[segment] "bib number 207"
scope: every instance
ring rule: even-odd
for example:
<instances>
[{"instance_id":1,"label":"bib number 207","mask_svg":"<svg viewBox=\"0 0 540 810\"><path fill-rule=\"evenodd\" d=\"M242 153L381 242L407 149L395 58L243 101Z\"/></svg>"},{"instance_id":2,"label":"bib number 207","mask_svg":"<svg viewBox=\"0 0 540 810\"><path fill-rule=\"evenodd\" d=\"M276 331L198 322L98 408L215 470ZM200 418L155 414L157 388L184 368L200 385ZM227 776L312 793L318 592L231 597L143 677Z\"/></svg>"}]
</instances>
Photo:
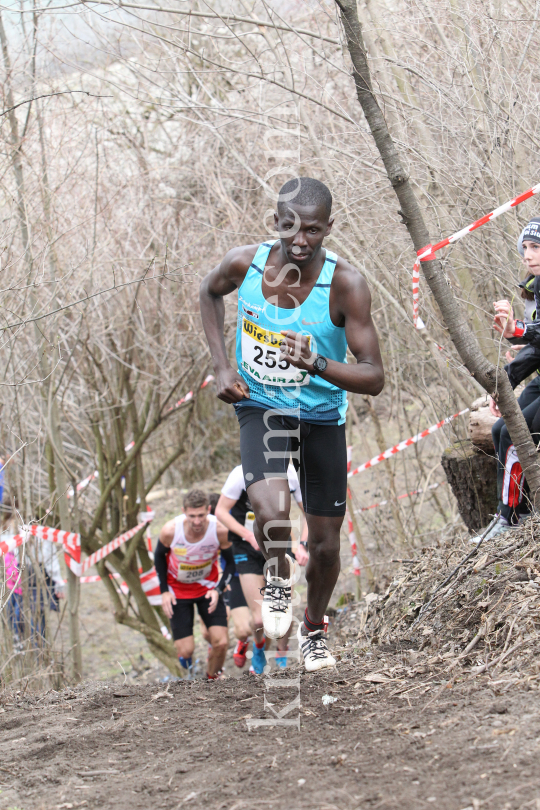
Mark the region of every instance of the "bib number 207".
<instances>
[{"instance_id":1,"label":"bib number 207","mask_svg":"<svg viewBox=\"0 0 540 810\"><path fill-rule=\"evenodd\" d=\"M278 362L277 359L279 356L279 350L267 348L266 351L260 346L255 346L253 362L261 366L265 366L270 369L277 367L282 370L286 370L290 368L290 363L284 359Z\"/></svg>"}]
</instances>

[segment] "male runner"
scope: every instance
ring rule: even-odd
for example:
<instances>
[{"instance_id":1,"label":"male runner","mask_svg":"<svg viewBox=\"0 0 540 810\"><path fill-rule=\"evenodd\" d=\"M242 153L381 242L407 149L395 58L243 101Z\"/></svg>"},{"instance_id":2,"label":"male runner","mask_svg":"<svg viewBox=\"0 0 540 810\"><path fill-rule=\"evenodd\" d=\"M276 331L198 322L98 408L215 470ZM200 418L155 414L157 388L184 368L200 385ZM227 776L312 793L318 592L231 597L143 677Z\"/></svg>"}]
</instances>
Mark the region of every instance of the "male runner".
<instances>
[{"instance_id":1,"label":"male runner","mask_svg":"<svg viewBox=\"0 0 540 810\"><path fill-rule=\"evenodd\" d=\"M183 503L184 513L163 525L154 555L154 562L160 583L163 610L170 621L175 646L181 666L190 672L194 647L193 625L195 605L208 631L211 647L207 664L207 676L210 681L217 678L223 666L228 645L227 614L221 591L229 573L228 568L235 569L227 531L209 512L210 508L207 494L200 489L193 489L185 495ZM221 549L227 564L219 582L218 557Z\"/></svg>"},{"instance_id":2,"label":"male runner","mask_svg":"<svg viewBox=\"0 0 540 810\"><path fill-rule=\"evenodd\" d=\"M259 548L253 532L254 516L245 487L242 465L237 465L229 475L223 487L216 509L216 518L229 529L229 539L232 543L235 566L241 587L249 607L254 638L251 670L256 674L263 674L266 663L265 647L266 643L261 616L261 593L266 583L264 572L265 558ZM301 492L297 474L290 464L287 471L290 493L294 496L299 508L303 512ZM249 632L240 637L233 656L234 663L239 667L245 666ZM275 656L276 665L283 670L287 666L288 633L277 641L277 650L283 654ZM298 562L303 565L307 562L307 553L301 544L295 556ZM304 521L301 542L307 542L307 525Z\"/></svg>"},{"instance_id":3,"label":"male runner","mask_svg":"<svg viewBox=\"0 0 540 810\"><path fill-rule=\"evenodd\" d=\"M290 496L286 471L291 456L299 474L308 528L307 607L297 635L308 672L336 664L326 644L323 619L340 571L339 545L346 500L346 442L345 433L346 391L376 396L383 389L384 375L377 337L370 313L370 295L366 282L356 268L321 246L333 226L331 193L325 185L314 179L301 177L289 181L280 189L274 221L279 240L232 249L202 282L200 290L201 314L215 369L218 398L234 405L240 425L241 456L246 488L256 517L255 538L268 561L262 615L266 636L283 637L292 621L291 588L291 559L285 555L290 529ZM224 339L224 296L238 289L237 370L230 365ZM357 363L346 363L347 344Z\"/></svg>"},{"instance_id":4,"label":"male runner","mask_svg":"<svg viewBox=\"0 0 540 810\"><path fill-rule=\"evenodd\" d=\"M237 643L232 659L237 667L242 668L246 663L245 651L247 647L247 641L251 632L251 613L244 595L238 572L236 568L236 560L233 569L227 561L223 561L229 573L223 592L223 598L227 611L227 615L233 620L233 628ZM209 493L210 508L210 514L215 516L217 505L220 499L220 493ZM209 642L208 632L201 619L203 637ZM234 552L231 536L228 532L229 548Z\"/></svg>"}]
</instances>

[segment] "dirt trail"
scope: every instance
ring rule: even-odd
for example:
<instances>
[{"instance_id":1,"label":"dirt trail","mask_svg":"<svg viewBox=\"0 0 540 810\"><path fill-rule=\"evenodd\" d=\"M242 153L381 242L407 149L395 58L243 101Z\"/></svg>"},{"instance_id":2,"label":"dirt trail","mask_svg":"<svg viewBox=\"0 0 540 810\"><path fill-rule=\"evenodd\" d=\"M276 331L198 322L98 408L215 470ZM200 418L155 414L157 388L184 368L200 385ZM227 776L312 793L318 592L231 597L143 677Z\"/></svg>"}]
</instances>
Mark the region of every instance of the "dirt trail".
<instances>
[{"instance_id":1,"label":"dirt trail","mask_svg":"<svg viewBox=\"0 0 540 810\"><path fill-rule=\"evenodd\" d=\"M324 674L302 675L298 667L272 677L282 682L300 677L300 706L286 714L286 719L300 718L300 728L268 727L248 731L247 720L273 717L264 707L264 694L278 711L298 696L298 686L276 687L263 678L247 675L210 684L202 681L172 683L166 696L162 684L140 686L88 683L56 695L5 697L0 716L1 741L0 810L68 810L80 808L224 810L294 808L310 810L419 810L426 807L441 810L515 810L540 808L540 777L537 766L540 713L536 691L513 690L511 694L498 694L485 676L467 677L449 689L437 674L428 671L407 677L392 675L392 668L401 673L407 653L375 651L355 656L343 648L337 670ZM324 706L323 695L337 699Z\"/></svg>"}]
</instances>

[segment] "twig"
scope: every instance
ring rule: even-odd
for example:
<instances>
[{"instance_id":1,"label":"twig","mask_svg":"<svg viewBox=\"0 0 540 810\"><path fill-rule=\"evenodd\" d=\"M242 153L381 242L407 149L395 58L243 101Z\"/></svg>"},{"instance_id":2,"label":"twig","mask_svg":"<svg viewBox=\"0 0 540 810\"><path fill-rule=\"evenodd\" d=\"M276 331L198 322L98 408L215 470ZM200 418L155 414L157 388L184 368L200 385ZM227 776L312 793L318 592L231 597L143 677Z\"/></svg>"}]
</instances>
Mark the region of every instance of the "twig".
<instances>
[{"instance_id":1,"label":"twig","mask_svg":"<svg viewBox=\"0 0 540 810\"><path fill-rule=\"evenodd\" d=\"M447 578L436 588L427 604L421 609L417 618L410 628L412 630L424 615L432 603L435 597L440 590L448 584L457 572L461 569L463 565L477 553L485 538L491 529L499 518L500 516L496 515L485 530L475 548L458 564Z\"/></svg>"},{"instance_id":2,"label":"twig","mask_svg":"<svg viewBox=\"0 0 540 810\"><path fill-rule=\"evenodd\" d=\"M0 117L5 115L21 106L25 104L30 104L34 101L45 98L67 94L78 93L82 93L88 96L99 98L113 98L113 95L98 95L82 90L69 90L65 91L62 91L40 95L20 102L8 108L0 113Z\"/></svg>"}]
</instances>

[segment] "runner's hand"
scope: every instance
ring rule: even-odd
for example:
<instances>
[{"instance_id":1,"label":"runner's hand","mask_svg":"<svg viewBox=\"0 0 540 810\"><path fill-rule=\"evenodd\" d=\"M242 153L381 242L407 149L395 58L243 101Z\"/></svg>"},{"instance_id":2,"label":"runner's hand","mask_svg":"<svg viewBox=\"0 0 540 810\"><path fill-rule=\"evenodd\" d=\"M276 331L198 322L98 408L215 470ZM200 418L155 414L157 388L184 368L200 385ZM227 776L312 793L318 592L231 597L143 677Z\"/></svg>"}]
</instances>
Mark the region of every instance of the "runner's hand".
<instances>
[{"instance_id":1,"label":"runner's hand","mask_svg":"<svg viewBox=\"0 0 540 810\"><path fill-rule=\"evenodd\" d=\"M296 560L300 566L305 566L309 559L309 555L307 551L304 546L299 543L295 551L295 556Z\"/></svg>"},{"instance_id":2,"label":"runner's hand","mask_svg":"<svg viewBox=\"0 0 540 810\"><path fill-rule=\"evenodd\" d=\"M242 377L230 367L217 372L216 382L217 388L217 397L226 403L230 404L241 401L244 398L250 398L249 387Z\"/></svg>"},{"instance_id":3,"label":"runner's hand","mask_svg":"<svg viewBox=\"0 0 540 810\"><path fill-rule=\"evenodd\" d=\"M496 311L496 315L494 317L493 328L500 333L506 338L510 338L514 335L515 329L515 321L512 307L509 301L505 300L494 302L494 307Z\"/></svg>"},{"instance_id":4,"label":"runner's hand","mask_svg":"<svg viewBox=\"0 0 540 810\"><path fill-rule=\"evenodd\" d=\"M489 407L490 413L494 416L500 419L502 415L495 401L490 396L489 401Z\"/></svg>"},{"instance_id":5,"label":"runner's hand","mask_svg":"<svg viewBox=\"0 0 540 810\"><path fill-rule=\"evenodd\" d=\"M217 590L213 589L208 592L205 597L210 603L208 609L208 613L210 614L214 612L217 606L219 598L219 594Z\"/></svg>"},{"instance_id":6,"label":"runner's hand","mask_svg":"<svg viewBox=\"0 0 540 810\"><path fill-rule=\"evenodd\" d=\"M517 352L525 347L526 344L522 344L518 345L514 345L506 352L505 356L508 363L512 363L515 358L512 354L512 352Z\"/></svg>"},{"instance_id":7,"label":"runner's hand","mask_svg":"<svg viewBox=\"0 0 540 810\"><path fill-rule=\"evenodd\" d=\"M282 331L281 334L285 337L280 346L281 352L279 361L286 360L292 365L303 370L312 371L312 365L316 358L316 354L311 351L308 336L291 331Z\"/></svg>"},{"instance_id":8,"label":"runner's hand","mask_svg":"<svg viewBox=\"0 0 540 810\"><path fill-rule=\"evenodd\" d=\"M162 593L162 607L165 614L167 618L171 619L173 615L173 605L176 605L176 600L175 595L169 592Z\"/></svg>"},{"instance_id":9,"label":"runner's hand","mask_svg":"<svg viewBox=\"0 0 540 810\"><path fill-rule=\"evenodd\" d=\"M249 543L255 550L260 550L258 544L254 535L253 532L248 531L247 530L243 536L243 539Z\"/></svg>"}]
</instances>

